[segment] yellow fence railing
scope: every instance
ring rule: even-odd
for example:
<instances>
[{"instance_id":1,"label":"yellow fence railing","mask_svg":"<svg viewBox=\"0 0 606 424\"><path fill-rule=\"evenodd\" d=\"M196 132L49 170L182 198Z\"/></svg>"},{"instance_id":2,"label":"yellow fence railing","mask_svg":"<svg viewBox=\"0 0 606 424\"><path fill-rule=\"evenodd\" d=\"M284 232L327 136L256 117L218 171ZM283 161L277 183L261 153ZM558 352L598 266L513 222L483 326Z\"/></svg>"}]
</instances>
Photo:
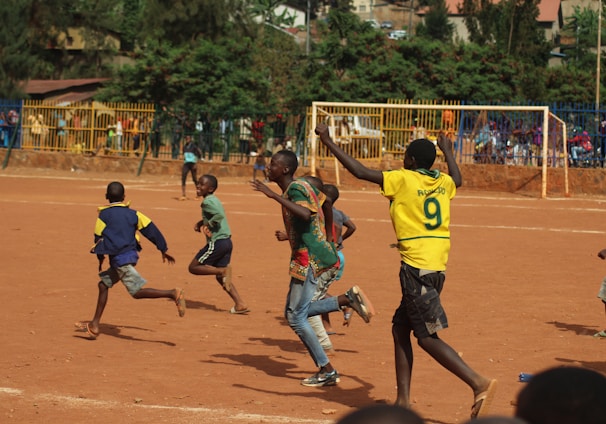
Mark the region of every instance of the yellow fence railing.
<instances>
[{"instance_id":1,"label":"yellow fence railing","mask_svg":"<svg viewBox=\"0 0 606 424\"><path fill-rule=\"evenodd\" d=\"M461 111L448 109L452 105L460 105L460 102L416 101L405 99L399 100L390 100L387 104L413 104L436 105L442 106L442 110L430 109L407 109L357 104L332 106L325 104L319 109L314 123L312 117L312 108L307 109L307 126L306 133L310 134L318 122L325 122L330 128L330 132L334 140L349 154L358 159L380 160L387 154L395 156L401 156L409 142L417 138L435 138L439 132L446 132L449 136L454 137L456 129L460 126L461 116ZM319 145L316 157L320 160L328 159L330 155L327 149Z\"/></svg>"},{"instance_id":2,"label":"yellow fence railing","mask_svg":"<svg viewBox=\"0 0 606 424\"><path fill-rule=\"evenodd\" d=\"M97 153L102 150L107 154L128 155L140 153L145 146L145 142L151 131L155 110L154 104L134 103L108 103L94 102L64 104L59 102L34 100L24 100L22 112L22 148L51 151L62 151L78 153Z\"/></svg>"}]
</instances>

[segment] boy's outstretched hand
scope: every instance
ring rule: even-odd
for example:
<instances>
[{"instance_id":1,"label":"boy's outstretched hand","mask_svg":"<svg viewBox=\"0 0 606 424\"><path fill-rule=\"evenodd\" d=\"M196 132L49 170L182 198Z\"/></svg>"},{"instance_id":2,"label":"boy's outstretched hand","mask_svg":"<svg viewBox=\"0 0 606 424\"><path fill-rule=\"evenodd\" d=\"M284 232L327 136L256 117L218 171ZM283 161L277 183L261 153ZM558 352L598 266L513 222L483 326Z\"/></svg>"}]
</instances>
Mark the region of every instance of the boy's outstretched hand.
<instances>
[{"instance_id":1,"label":"boy's outstretched hand","mask_svg":"<svg viewBox=\"0 0 606 424\"><path fill-rule=\"evenodd\" d=\"M265 184L259 180L255 179L250 184L254 191L258 191L264 194L268 197L270 198L275 197L276 193L272 190Z\"/></svg>"},{"instance_id":2,"label":"boy's outstretched hand","mask_svg":"<svg viewBox=\"0 0 606 424\"><path fill-rule=\"evenodd\" d=\"M162 256L163 262L169 261L167 262L170 264L174 264L175 262L175 261L174 257L173 257L166 252L162 252Z\"/></svg>"},{"instance_id":3,"label":"boy's outstretched hand","mask_svg":"<svg viewBox=\"0 0 606 424\"><path fill-rule=\"evenodd\" d=\"M440 133L437 138L437 144L441 151L443 152L447 150L452 152L452 143L451 139L447 137L444 133Z\"/></svg>"},{"instance_id":4,"label":"boy's outstretched hand","mask_svg":"<svg viewBox=\"0 0 606 424\"><path fill-rule=\"evenodd\" d=\"M329 132L329 126L324 123L320 123L316 126L315 131L315 132L320 138L320 139L324 144L332 142Z\"/></svg>"}]
</instances>

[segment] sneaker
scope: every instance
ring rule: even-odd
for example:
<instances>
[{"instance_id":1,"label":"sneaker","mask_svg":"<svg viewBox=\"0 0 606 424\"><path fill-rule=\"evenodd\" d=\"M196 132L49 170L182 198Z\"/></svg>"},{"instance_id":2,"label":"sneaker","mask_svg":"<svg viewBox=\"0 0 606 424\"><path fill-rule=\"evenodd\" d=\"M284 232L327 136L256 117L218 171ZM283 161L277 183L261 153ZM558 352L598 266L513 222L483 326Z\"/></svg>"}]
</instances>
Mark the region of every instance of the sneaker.
<instances>
[{"instance_id":1,"label":"sneaker","mask_svg":"<svg viewBox=\"0 0 606 424\"><path fill-rule=\"evenodd\" d=\"M350 307L358 314L359 314L366 323L369 323L371 318L375 315L375 310L372 304L361 289L357 286L354 286L345 293L350 302Z\"/></svg>"},{"instance_id":2,"label":"sneaker","mask_svg":"<svg viewBox=\"0 0 606 424\"><path fill-rule=\"evenodd\" d=\"M312 387L333 386L340 382L340 377L337 371L333 369L333 371L326 373L319 372L309 377L302 380L301 384L305 386Z\"/></svg>"}]
</instances>

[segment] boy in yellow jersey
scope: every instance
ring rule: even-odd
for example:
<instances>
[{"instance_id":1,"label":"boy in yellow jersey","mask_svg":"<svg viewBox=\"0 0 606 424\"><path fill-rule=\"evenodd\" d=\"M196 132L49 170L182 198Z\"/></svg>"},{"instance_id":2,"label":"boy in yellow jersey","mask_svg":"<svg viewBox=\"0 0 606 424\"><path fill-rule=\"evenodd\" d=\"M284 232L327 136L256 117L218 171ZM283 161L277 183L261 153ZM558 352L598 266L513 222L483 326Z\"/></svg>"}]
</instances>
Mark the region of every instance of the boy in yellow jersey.
<instances>
[{"instance_id":1,"label":"boy in yellow jersey","mask_svg":"<svg viewBox=\"0 0 606 424\"><path fill-rule=\"evenodd\" d=\"M471 418L486 415L496 390L496 381L483 377L468 366L453 348L438 337L437 332L448 327L446 316L439 299L445 279L445 272L450 246L450 201L463 181L452 151L452 142L441 133L436 143L442 151L448 166L449 176L431 168L436 158L436 146L430 141L422 138L412 141L405 152L404 169L385 171L369 169L343 151L330 137L328 126L320 123L315 130L321 141L355 177L380 185L381 194L390 201L390 214L397 238L401 258L400 281L402 292L402 300L392 319L392 331L395 349L396 378L398 387L396 405L410 407L410 388L413 358L411 331L417 339L419 346L443 366L472 388L474 395Z\"/></svg>"}]
</instances>

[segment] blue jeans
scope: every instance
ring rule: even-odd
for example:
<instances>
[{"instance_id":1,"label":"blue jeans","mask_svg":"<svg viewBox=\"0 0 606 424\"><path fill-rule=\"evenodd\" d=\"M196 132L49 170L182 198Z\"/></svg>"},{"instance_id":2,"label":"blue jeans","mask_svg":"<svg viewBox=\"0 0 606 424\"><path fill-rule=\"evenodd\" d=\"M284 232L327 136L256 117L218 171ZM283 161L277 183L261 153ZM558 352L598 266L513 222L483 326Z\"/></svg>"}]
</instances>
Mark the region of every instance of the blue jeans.
<instances>
[{"instance_id":1,"label":"blue jeans","mask_svg":"<svg viewBox=\"0 0 606 424\"><path fill-rule=\"evenodd\" d=\"M327 298L312 302L313 297L317 287L317 279L314 277L312 268L310 267L307 274L307 278L304 282L293 278L291 280L286 302L285 316L290 326L299 337L309 352L316 365L321 368L330 362L323 349L313 329L308 321L307 317L340 310L337 296Z\"/></svg>"}]
</instances>

